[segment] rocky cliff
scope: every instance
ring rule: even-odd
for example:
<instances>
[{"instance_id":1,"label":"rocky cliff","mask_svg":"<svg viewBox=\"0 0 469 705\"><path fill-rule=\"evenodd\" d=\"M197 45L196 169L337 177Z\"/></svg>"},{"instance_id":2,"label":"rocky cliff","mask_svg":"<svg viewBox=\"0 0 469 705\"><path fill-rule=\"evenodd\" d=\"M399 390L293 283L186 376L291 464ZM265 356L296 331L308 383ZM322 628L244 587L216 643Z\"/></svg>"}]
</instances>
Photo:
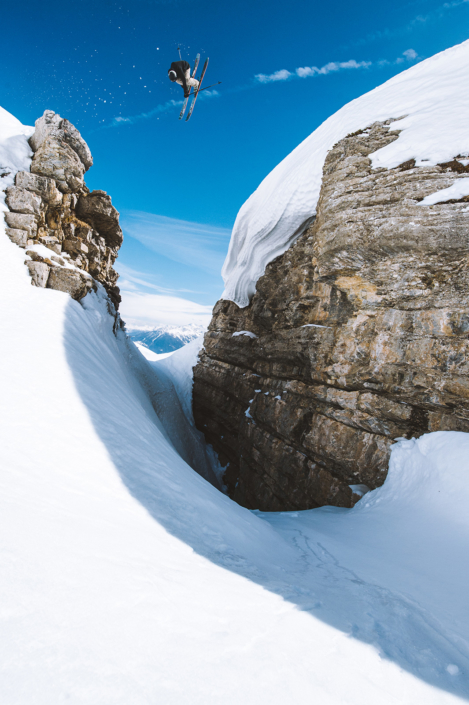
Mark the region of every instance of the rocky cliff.
<instances>
[{"instance_id":1,"label":"rocky cliff","mask_svg":"<svg viewBox=\"0 0 469 705\"><path fill-rule=\"evenodd\" d=\"M469 172L468 162L455 155L452 161L432 167L418 166L411 160L394 169L373 168L369 155L399 137L389 120L348 135L330 150L324 165L322 187L315 221L290 249L268 265L249 306L242 309L229 301L218 301L194 375L193 407L196 423L219 454L230 496L245 507L267 510L306 509L323 505L352 506L365 488L375 488L384 482L391 443L400 436L411 437L438 430L469 430L469 202L469 197L428 206L421 203L426 196L448 187Z\"/></svg>"},{"instance_id":2,"label":"rocky cliff","mask_svg":"<svg viewBox=\"0 0 469 705\"><path fill-rule=\"evenodd\" d=\"M68 121L51 111L45 111L43 116L36 121L34 133L29 141L34 154L29 172L16 173L15 184L6 190L6 203L9 209L5 216L7 227L6 231L11 240L26 250L26 261L33 285L65 291L79 301L98 281L103 285L116 309L120 302L119 290L116 284L118 276L112 267L123 239L119 223L119 215L105 191L89 191L84 182L84 175L93 163L89 148L76 128Z\"/></svg>"}]
</instances>

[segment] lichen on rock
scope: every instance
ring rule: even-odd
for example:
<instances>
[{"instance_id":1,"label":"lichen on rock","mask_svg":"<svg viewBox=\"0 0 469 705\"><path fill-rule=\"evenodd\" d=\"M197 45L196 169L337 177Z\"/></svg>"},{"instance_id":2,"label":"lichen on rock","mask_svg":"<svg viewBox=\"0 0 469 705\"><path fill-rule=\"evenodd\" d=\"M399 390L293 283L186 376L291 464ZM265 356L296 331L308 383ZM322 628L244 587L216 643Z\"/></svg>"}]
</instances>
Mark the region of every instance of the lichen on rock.
<instances>
[{"instance_id":1,"label":"lichen on rock","mask_svg":"<svg viewBox=\"0 0 469 705\"><path fill-rule=\"evenodd\" d=\"M196 423L219 454L230 496L244 506L266 510L305 509L325 505L351 506L360 498L353 488L361 484L373 489L384 482L391 445L396 438L418 436L430 430L469 430L469 210L466 203L445 202L430 206L420 205L426 196L449 187L467 171L446 164L416 167L414 161L389 169L372 167L370 155L398 138L390 119L343 138L329 151L324 165L322 186L314 223L286 252L268 265L249 306L242 309L226 299L217 302L194 375L194 415ZM257 337L233 336L238 331L250 331Z\"/></svg>"}]
</instances>

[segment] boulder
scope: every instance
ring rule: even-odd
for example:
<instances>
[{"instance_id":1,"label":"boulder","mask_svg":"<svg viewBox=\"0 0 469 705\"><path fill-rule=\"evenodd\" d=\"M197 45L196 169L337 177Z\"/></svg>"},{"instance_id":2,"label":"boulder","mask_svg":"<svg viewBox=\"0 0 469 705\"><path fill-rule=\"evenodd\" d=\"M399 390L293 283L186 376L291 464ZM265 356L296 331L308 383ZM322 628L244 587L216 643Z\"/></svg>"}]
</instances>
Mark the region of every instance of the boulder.
<instances>
[{"instance_id":1,"label":"boulder","mask_svg":"<svg viewBox=\"0 0 469 705\"><path fill-rule=\"evenodd\" d=\"M68 185L66 181L57 180L56 184L58 189L60 193L65 195L70 194L71 194L72 191L72 187Z\"/></svg>"},{"instance_id":2,"label":"boulder","mask_svg":"<svg viewBox=\"0 0 469 705\"><path fill-rule=\"evenodd\" d=\"M85 242L90 243L94 235L97 236L97 235L88 224L82 222L76 218L69 217L65 219L62 225L65 239L74 239L78 238Z\"/></svg>"},{"instance_id":3,"label":"boulder","mask_svg":"<svg viewBox=\"0 0 469 705\"><path fill-rule=\"evenodd\" d=\"M59 143L65 142L76 153L84 167L85 172L92 166L93 162L92 156L88 146L81 136L80 132L67 120L63 119L52 111L46 110L41 118L37 119L35 125L35 131L29 141L32 149L36 153L50 137Z\"/></svg>"},{"instance_id":4,"label":"boulder","mask_svg":"<svg viewBox=\"0 0 469 705\"><path fill-rule=\"evenodd\" d=\"M80 300L93 288L93 281L91 277L87 276L79 271L61 267L57 267L50 270L50 274L47 283L47 288L58 290L67 293L76 300Z\"/></svg>"},{"instance_id":5,"label":"boulder","mask_svg":"<svg viewBox=\"0 0 469 705\"><path fill-rule=\"evenodd\" d=\"M31 171L32 173L51 178L57 181L59 190L64 181L70 189L75 190L83 186L83 176L85 169L83 164L77 155L75 151L64 142L60 142L53 137L48 136L41 144L35 153L31 165Z\"/></svg>"},{"instance_id":6,"label":"boulder","mask_svg":"<svg viewBox=\"0 0 469 705\"><path fill-rule=\"evenodd\" d=\"M62 257L55 255L51 255L51 259L53 263L59 264L61 266L66 266L65 258L64 260Z\"/></svg>"},{"instance_id":7,"label":"boulder","mask_svg":"<svg viewBox=\"0 0 469 705\"><path fill-rule=\"evenodd\" d=\"M69 237L63 241L62 245L62 249L67 252L71 255L88 254L88 247L80 238L74 237Z\"/></svg>"},{"instance_id":8,"label":"boulder","mask_svg":"<svg viewBox=\"0 0 469 705\"><path fill-rule=\"evenodd\" d=\"M64 133L65 140L78 155L85 167L86 172L93 164L93 159L89 148L87 144L83 139L79 131L68 120L64 119L62 126Z\"/></svg>"},{"instance_id":9,"label":"boulder","mask_svg":"<svg viewBox=\"0 0 469 705\"><path fill-rule=\"evenodd\" d=\"M51 206L56 206L62 202L62 195L57 189L55 181L52 179L23 171L17 173L15 181L16 186L27 190L37 194L48 204Z\"/></svg>"},{"instance_id":10,"label":"boulder","mask_svg":"<svg viewBox=\"0 0 469 705\"><path fill-rule=\"evenodd\" d=\"M15 229L26 230L29 237L35 237L37 232L37 219L35 215L10 212L5 212L5 221L10 228Z\"/></svg>"},{"instance_id":11,"label":"boulder","mask_svg":"<svg viewBox=\"0 0 469 705\"><path fill-rule=\"evenodd\" d=\"M10 210L20 213L27 214L33 214L40 215L41 211L42 201L39 195L21 187L14 186L7 189L6 194L6 202Z\"/></svg>"},{"instance_id":12,"label":"boulder","mask_svg":"<svg viewBox=\"0 0 469 705\"><path fill-rule=\"evenodd\" d=\"M123 236L122 231L119 225L119 213L112 205L111 198L105 191L95 190L88 194L83 194L79 197L76 208L77 217L91 225L105 240L110 247L120 247L123 241Z\"/></svg>"},{"instance_id":13,"label":"boulder","mask_svg":"<svg viewBox=\"0 0 469 705\"><path fill-rule=\"evenodd\" d=\"M45 257L40 254L34 250L29 249L25 253L35 262L41 262L46 264L50 267L53 267L58 266L52 260L47 257ZM51 256L52 258L52 254L51 252Z\"/></svg>"},{"instance_id":14,"label":"boulder","mask_svg":"<svg viewBox=\"0 0 469 705\"><path fill-rule=\"evenodd\" d=\"M6 228L6 233L10 240L20 247L25 248L27 244L28 238L28 232L24 230L13 228Z\"/></svg>"},{"instance_id":15,"label":"boulder","mask_svg":"<svg viewBox=\"0 0 469 705\"><path fill-rule=\"evenodd\" d=\"M45 288L47 284L50 270L48 266L43 262L28 260L26 264L29 270L31 277L31 284L36 287Z\"/></svg>"}]
</instances>

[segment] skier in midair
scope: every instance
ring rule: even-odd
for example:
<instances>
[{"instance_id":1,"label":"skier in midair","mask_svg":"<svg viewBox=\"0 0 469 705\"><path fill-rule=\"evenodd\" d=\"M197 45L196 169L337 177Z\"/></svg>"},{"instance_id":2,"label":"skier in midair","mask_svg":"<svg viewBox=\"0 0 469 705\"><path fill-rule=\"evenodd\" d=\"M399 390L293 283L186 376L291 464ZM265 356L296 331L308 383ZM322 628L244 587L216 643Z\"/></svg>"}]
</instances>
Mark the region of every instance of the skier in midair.
<instances>
[{"instance_id":1,"label":"skier in midair","mask_svg":"<svg viewBox=\"0 0 469 705\"><path fill-rule=\"evenodd\" d=\"M189 95L192 86L195 93L199 86L199 81L192 77L190 64L187 61L181 60L180 61L172 62L169 70L168 71L168 76L171 81L183 86L184 90L184 96L186 99Z\"/></svg>"}]
</instances>

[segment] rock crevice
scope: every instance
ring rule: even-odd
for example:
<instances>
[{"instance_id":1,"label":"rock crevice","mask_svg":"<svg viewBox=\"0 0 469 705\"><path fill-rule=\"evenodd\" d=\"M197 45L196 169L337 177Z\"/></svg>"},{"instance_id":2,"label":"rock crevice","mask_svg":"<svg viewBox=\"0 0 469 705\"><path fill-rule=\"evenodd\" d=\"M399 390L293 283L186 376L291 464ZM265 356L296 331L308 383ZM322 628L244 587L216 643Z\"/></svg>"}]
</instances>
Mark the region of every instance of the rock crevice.
<instances>
[{"instance_id":1,"label":"rock crevice","mask_svg":"<svg viewBox=\"0 0 469 705\"><path fill-rule=\"evenodd\" d=\"M469 210L466 201L419 205L426 196L451 186L468 168L457 159L437 166L422 167L408 161L394 169L373 169L369 155L399 137L389 119L346 137L331 149L324 164L322 188L314 222L289 250L268 265L249 306L243 309L228 301L218 301L194 375L194 414L196 423L219 454L230 496L244 506L266 510L303 509L326 505L351 506L359 497L355 485L379 486L385 479L390 448L395 438L417 436L433 430L469 430ZM254 336L232 334L248 331Z\"/></svg>"}]
</instances>

